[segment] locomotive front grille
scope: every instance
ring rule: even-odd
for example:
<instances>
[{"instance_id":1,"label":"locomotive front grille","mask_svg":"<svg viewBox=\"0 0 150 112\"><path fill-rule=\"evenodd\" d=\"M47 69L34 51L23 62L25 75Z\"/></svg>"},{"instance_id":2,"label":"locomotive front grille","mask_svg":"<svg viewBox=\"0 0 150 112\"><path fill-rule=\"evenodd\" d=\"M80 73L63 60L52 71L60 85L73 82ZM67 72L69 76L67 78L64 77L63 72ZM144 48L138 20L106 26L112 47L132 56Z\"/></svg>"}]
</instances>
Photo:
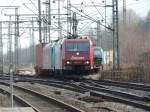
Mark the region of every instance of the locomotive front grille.
<instances>
[{"instance_id":1,"label":"locomotive front grille","mask_svg":"<svg viewBox=\"0 0 150 112\"><path fill-rule=\"evenodd\" d=\"M83 61L73 61L73 64L83 64Z\"/></svg>"}]
</instances>

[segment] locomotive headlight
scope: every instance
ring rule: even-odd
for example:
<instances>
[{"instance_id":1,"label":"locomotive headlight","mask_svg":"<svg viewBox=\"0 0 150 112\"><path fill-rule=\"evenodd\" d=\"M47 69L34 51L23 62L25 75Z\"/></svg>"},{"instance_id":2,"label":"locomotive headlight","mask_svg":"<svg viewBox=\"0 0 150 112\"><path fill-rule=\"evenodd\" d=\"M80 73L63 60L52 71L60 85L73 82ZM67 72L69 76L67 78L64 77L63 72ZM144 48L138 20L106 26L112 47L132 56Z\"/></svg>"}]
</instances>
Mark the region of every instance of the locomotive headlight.
<instances>
[{"instance_id":1,"label":"locomotive headlight","mask_svg":"<svg viewBox=\"0 0 150 112\"><path fill-rule=\"evenodd\" d=\"M65 63L70 64L70 62L68 61Z\"/></svg>"},{"instance_id":2,"label":"locomotive headlight","mask_svg":"<svg viewBox=\"0 0 150 112\"><path fill-rule=\"evenodd\" d=\"M89 64L89 61L84 62L87 64Z\"/></svg>"}]
</instances>

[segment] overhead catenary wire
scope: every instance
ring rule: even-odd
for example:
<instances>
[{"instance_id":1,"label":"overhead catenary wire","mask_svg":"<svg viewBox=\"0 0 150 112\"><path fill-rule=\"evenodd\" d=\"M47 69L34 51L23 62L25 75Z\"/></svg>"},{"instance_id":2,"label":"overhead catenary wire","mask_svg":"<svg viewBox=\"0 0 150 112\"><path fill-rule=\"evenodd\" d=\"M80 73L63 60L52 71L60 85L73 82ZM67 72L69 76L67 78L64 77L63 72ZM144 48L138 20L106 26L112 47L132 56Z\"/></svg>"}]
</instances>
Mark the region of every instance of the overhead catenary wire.
<instances>
[{"instance_id":1,"label":"overhead catenary wire","mask_svg":"<svg viewBox=\"0 0 150 112\"><path fill-rule=\"evenodd\" d=\"M98 9L95 4L92 0L90 0L93 5L99 14L102 18L104 21L105 19L101 13ZM106 7L106 6L105 5L105 7ZM105 26L106 26L106 25L105 24Z\"/></svg>"},{"instance_id":2,"label":"overhead catenary wire","mask_svg":"<svg viewBox=\"0 0 150 112\"><path fill-rule=\"evenodd\" d=\"M65 32L68 33L70 33L66 30L61 26L60 27L60 28L60 29ZM48 20L43 17L42 20L43 18L43 22L48 23ZM53 25L57 28L59 28L59 26L55 25L55 22L56 23L58 22L56 22L53 20L52 20L54 23L54 24ZM62 34L65 36L68 36L66 35ZM71 35L73 36L72 33Z\"/></svg>"},{"instance_id":3,"label":"overhead catenary wire","mask_svg":"<svg viewBox=\"0 0 150 112\"><path fill-rule=\"evenodd\" d=\"M82 12L85 16L82 15L83 15L78 13L77 14L81 15L81 16L93 21L93 22L97 22L98 21L91 17L90 16ZM109 27L108 27L100 23L103 27L106 27L108 29L112 31L113 31L113 29ZM37 15L33 10L30 9L29 7L28 7L25 4L26 8L28 8L32 12ZM74 7L76 10L80 11ZM42 18L42 20L44 19ZM60 29L62 29L62 27ZM67 32L67 31L64 31ZM68 10L68 9L67 10ZM72 10L71 10L72 11ZM86 17L85 16L86 16ZM68 33L69 33L69 32Z\"/></svg>"},{"instance_id":4,"label":"overhead catenary wire","mask_svg":"<svg viewBox=\"0 0 150 112\"><path fill-rule=\"evenodd\" d=\"M38 14L37 14L30 8L25 4L23 4L24 6L34 14L38 16ZM40 21L44 20L42 21L48 24L50 23L45 19L45 18L44 16L40 18L42 19L38 21ZM56 27L66 32L66 33L70 33L68 32L60 26L58 26ZM37 9L37 11L38 11L38 10ZM45 20L46 20L46 21L45 22ZM56 25L55 24L55 26L56 26ZM72 34L71 33L71 35L72 35ZM66 35L65 34L65 36L66 36Z\"/></svg>"},{"instance_id":5,"label":"overhead catenary wire","mask_svg":"<svg viewBox=\"0 0 150 112\"><path fill-rule=\"evenodd\" d=\"M92 20L92 22L85 25L83 26L85 27L82 27L79 33L79 34L83 32L83 30L84 32L86 28L90 26L88 25L90 25L94 22Z\"/></svg>"},{"instance_id":6,"label":"overhead catenary wire","mask_svg":"<svg viewBox=\"0 0 150 112\"><path fill-rule=\"evenodd\" d=\"M32 12L32 13L37 15L35 12L24 3L23 4L28 10Z\"/></svg>"},{"instance_id":7,"label":"overhead catenary wire","mask_svg":"<svg viewBox=\"0 0 150 112\"><path fill-rule=\"evenodd\" d=\"M80 12L80 10L73 6L72 7L78 11L78 12L75 12L79 15L81 15L81 16L90 20L97 23L97 20L82 12L82 14L78 13L79 12ZM113 31L113 29L100 23L101 26L105 27L109 30ZM76 11L70 10L73 12L74 12ZM63 8L67 9L66 7ZM68 9L68 10L69 10L70 9ZM84 14L84 15L83 16L83 14Z\"/></svg>"},{"instance_id":8,"label":"overhead catenary wire","mask_svg":"<svg viewBox=\"0 0 150 112\"><path fill-rule=\"evenodd\" d=\"M13 4L16 0L13 0L11 1L9 6L12 6Z\"/></svg>"},{"instance_id":9,"label":"overhead catenary wire","mask_svg":"<svg viewBox=\"0 0 150 112\"><path fill-rule=\"evenodd\" d=\"M38 10L37 6L35 4L32 0L29 0L36 9Z\"/></svg>"}]
</instances>

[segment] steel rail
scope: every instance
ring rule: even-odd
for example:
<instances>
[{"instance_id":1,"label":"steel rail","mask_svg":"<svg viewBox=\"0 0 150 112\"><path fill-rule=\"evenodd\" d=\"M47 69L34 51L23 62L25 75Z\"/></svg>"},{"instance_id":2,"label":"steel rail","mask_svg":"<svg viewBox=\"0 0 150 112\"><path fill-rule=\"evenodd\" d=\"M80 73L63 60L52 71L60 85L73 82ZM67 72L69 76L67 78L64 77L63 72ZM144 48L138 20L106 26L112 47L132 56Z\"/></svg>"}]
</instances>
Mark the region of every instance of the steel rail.
<instances>
[{"instance_id":1,"label":"steel rail","mask_svg":"<svg viewBox=\"0 0 150 112\"><path fill-rule=\"evenodd\" d=\"M101 97L106 99L110 99L114 101L119 102L133 106L137 107L138 108L144 109L145 110L149 110L150 112L150 106L149 106L145 104L143 104L143 102L145 99L146 102L145 98L144 100L142 98L138 97L137 99L135 95L134 98L128 98L126 97L128 96L125 92L125 94L122 93L125 98L121 97L122 96L113 95L116 93L118 94L120 94L121 93L118 93L115 91L114 91L115 93L114 94L113 93L112 95L110 90L105 90L105 93L103 90L105 89L96 89L98 90L94 89L96 88L92 89L94 87L89 87L82 84L80 85L73 84L66 82L57 81L53 81L47 80L49 81L36 80L35 82L32 78L32 81L36 83L43 84L59 88L61 88L77 92L81 93L90 92L90 95L93 96ZM132 99L134 99L143 100L143 101L138 101Z\"/></svg>"},{"instance_id":2,"label":"steel rail","mask_svg":"<svg viewBox=\"0 0 150 112\"><path fill-rule=\"evenodd\" d=\"M137 83L123 82L116 81L106 80L101 80L97 81L92 81L94 82L101 85L115 86L119 87L128 88L132 89L145 91L150 92L150 85L141 84Z\"/></svg>"},{"instance_id":3,"label":"steel rail","mask_svg":"<svg viewBox=\"0 0 150 112\"><path fill-rule=\"evenodd\" d=\"M150 106L143 104L143 101L149 100L149 97L140 97L135 95L131 95L126 93L123 93L115 91L114 92L112 95L112 91L111 91L104 87L105 88L101 88L90 86L86 86L86 82L85 84L83 83L79 84L75 84L67 82L65 82L56 80L48 79L50 80L40 79L34 78L36 79L29 77L31 78L27 78L27 77L21 80L24 81L30 82L43 84L56 87L59 88L61 88L73 91L82 93L89 92L93 96L103 97L104 98L113 100L119 102L127 104L140 108L147 110L150 110ZM127 98L128 96L128 94L130 98ZM123 98L123 96L126 97L126 98ZM135 101L135 100L139 100L140 101ZM119 95L121 96L116 96ZM113 94L117 94L115 95Z\"/></svg>"},{"instance_id":4,"label":"steel rail","mask_svg":"<svg viewBox=\"0 0 150 112\"><path fill-rule=\"evenodd\" d=\"M26 107L32 107L35 112L42 112L40 111L36 108L33 106L28 102L22 98L16 95L13 95L15 101L19 102L20 104ZM10 91L5 90L5 89L0 88L0 92L4 92L9 95L11 94Z\"/></svg>"},{"instance_id":5,"label":"steel rail","mask_svg":"<svg viewBox=\"0 0 150 112\"><path fill-rule=\"evenodd\" d=\"M40 97L40 98L49 100L53 103L61 107L66 109L70 112L86 112L74 106L64 102L55 98L48 96L45 95L41 93L35 92L37 91L32 90L19 86L14 85L14 88L25 91L25 92L33 94ZM9 83L8 83L1 81L0 80L0 84L2 84L8 86L9 86Z\"/></svg>"}]
</instances>

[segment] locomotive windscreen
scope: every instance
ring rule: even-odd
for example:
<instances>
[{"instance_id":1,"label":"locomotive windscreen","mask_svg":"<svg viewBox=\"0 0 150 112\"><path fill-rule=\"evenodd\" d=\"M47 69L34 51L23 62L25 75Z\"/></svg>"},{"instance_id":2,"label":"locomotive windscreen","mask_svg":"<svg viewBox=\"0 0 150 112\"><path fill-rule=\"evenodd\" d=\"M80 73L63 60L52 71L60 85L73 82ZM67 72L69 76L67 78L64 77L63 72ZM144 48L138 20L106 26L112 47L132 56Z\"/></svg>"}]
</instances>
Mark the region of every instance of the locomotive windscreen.
<instances>
[{"instance_id":1,"label":"locomotive windscreen","mask_svg":"<svg viewBox=\"0 0 150 112\"><path fill-rule=\"evenodd\" d=\"M66 43L66 51L88 51L89 49L88 42L81 42L77 43L73 42L68 42L70 43Z\"/></svg>"},{"instance_id":2,"label":"locomotive windscreen","mask_svg":"<svg viewBox=\"0 0 150 112\"><path fill-rule=\"evenodd\" d=\"M94 57L101 58L102 58L102 53L101 49L98 49L94 48Z\"/></svg>"}]
</instances>

